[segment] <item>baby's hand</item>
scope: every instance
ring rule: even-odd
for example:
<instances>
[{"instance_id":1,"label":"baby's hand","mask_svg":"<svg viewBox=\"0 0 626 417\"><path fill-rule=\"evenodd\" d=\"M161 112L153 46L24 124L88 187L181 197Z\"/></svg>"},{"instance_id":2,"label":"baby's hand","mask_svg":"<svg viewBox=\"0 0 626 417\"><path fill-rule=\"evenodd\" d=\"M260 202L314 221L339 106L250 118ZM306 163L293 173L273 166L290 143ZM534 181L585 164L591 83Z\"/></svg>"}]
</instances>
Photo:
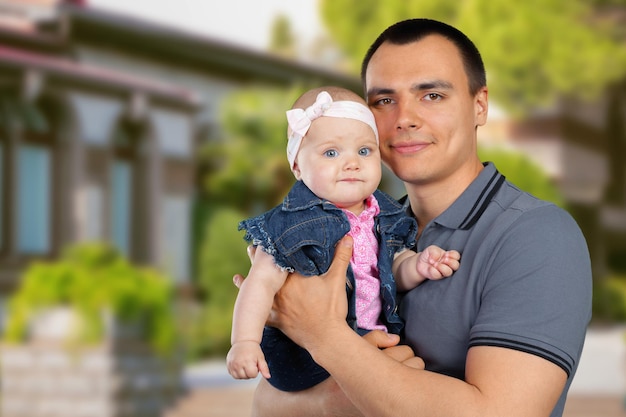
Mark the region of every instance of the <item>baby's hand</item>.
<instances>
[{"instance_id":1,"label":"baby's hand","mask_svg":"<svg viewBox=\"0 0 626 417\"><path fill-rule=\"evenodd\" d=\"M269 368L262 351L258 342L252 341L241 341L233 344L227 355L227 367L230 374L236 379L248 379L255 378L259 372L268 380L270 376Z\"/></svg>"},{"instance_id":2,"label":"baby's hand","mask_svg":"<svg viewBox=\"0 0 626 417\"><path fill-rule=\"evenodd\" d=\"M450 276L455 271L459 268L460 253L455 250L446 251L439 247L434 245L431 245L421 252L417 264L417 270L420 275L427 279L435 280Z\"/></svg>"}]
</instances>

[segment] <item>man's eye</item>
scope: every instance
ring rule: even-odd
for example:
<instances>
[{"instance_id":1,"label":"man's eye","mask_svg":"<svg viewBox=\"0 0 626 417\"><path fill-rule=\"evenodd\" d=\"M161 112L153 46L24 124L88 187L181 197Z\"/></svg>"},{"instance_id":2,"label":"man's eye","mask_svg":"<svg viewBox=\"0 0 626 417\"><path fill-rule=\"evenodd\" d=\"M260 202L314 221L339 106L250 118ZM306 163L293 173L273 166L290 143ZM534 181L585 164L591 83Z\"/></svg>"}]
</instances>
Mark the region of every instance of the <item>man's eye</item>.
<instances>
[{"instance_id":1,"label":"man's eye","mask_svg":"<svg viewBox=\"0 0 626 417\"><path fill-rule=\"evenodd\" d=\"M359 155L362 156L369 156L367 155L371 154L371 149L369 148L361 148L359 151Z\"/></svg>"},{"instance_id":2,"label":"man's eye","mask_svg":"<svg viewBox=\"0 0 626 417\"><path fill-rule=\"evenodd\" d=\"M442 97L440 94L436 93L430 93L426 95L425 98L428 101L437 101L441 99Z\"/></svg>"},{"instance_id":3,"label":"man's eye","mask_svg":"<svg viewBox=\"0 0 626 417\"><path fill-rule=\"evenodd\" d=\"M339 153L335 150L328 150L324 152L324 156L331 158L333 158L337 156L338 154Z\"/></svg>"},{"instance_id":4,"label":"man's eye","mask_svg":"<svg viewBox=\"0 0 626 417\"><path fill-rule=\"evenodd\" d=\"M389 98L382 98L380 99L376 99L371 101L369 105L372 107L376 107L388 105L388 104L392 103L392 100Z\"/></svg>"}]
</instances>

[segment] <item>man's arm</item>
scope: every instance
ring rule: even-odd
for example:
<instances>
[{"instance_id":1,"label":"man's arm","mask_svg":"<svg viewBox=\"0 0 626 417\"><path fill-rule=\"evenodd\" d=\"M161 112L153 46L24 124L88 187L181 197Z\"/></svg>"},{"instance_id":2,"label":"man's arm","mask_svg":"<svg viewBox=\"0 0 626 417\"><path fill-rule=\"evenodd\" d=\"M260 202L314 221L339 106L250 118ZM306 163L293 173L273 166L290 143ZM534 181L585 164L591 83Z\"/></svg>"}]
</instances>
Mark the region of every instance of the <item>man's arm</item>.
<instances>
[{"instance_id":1,"label":"man's arm","mask_svg":"<svg viewBox=\"0 0 626 417\"><path fill-rule=\"evenodd\" d=\"M253 417L291 417L295 415L302 417L317 417L325 415L331 415L335 417L359 417L363 416L347 398L331 377L321 383L309 389L297 392L285 392L272 387L265 379L260 381L255 393L253 405ZM411 348L405 345L397 345L399 339L398 335L388 334L382 331L372 331L362 338L372 345L383 349L388 356L397 361L418 369L424 369L424 363L421 358L415 357ZM328 410L324 414L321 410Z\"/></svg>"},{"instance_id":2,"label":"man's arm","mask_svg":"<svg viewBox=\"0 0 626 417\"><path fill-rule=\"evenodd\" d=\"M558 366L537 356L505 348L481 346L472 348L468 351L465 381L423 370L413 369L389 357L353 332L346 323L345 275L351 252L351 240L345 237L339 244L333 265L324 276L303 278L294 275L289 277L275 300L273 319L290 338L308 350L319 364L329 371L336 385L364 416L471 416L482 417L549 416L559 397L566 381L566 373ZM326 406L329 396L321 396L308 402L307 407L320 407L316 410L309 410L311 415L334 415L334 409Z\"/></svg>"},{"instance_id":3,"label":"man's arm","mask_svg":"<svg viewBox=\"0 0 626 417\"><path fill-rule=\"evenodd\" d=\"M346 397L331 377L304 391L290 392L281 391L273 387L265 380L260 380L255 392L252 409L252 417L320 417L324 416L343 417L359 417L363 416Z\"/></svg>"}]
</instances>

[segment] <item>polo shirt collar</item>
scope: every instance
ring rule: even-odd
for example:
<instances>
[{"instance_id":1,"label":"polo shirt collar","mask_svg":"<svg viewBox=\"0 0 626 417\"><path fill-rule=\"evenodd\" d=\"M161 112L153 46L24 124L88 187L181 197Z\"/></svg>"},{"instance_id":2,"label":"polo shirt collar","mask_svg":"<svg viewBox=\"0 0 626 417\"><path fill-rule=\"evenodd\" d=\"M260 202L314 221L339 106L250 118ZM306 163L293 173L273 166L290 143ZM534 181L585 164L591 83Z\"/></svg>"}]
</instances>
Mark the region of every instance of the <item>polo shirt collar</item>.
<instances>
[{"instance_id":1,"label":"polo shirt collar","mask_svg":"<svg viewBox=\"0 0 626 417\"><path fill-rule=\"evenodd\" d=\"M447 228L467 230L471 228L478 220L487 207L493 197L505 181L505 177L499 173L495 166L492 162L483 163L484 167L478 176L453 204L434 220L434 222ZM415 217L408 202L408 196L406 195L399 200L399 202L406 205L406 211L409 216Z\"/></svg>"},{"instance_id":2,"label":"polo shirt collar","mask_svg":"<svg viewBox=\"0 0 626 417\"><path fill-rule=\"evenodd\" d=\"M497 192L505 181L505 177L500 174L493 163L487 162L478 176L460 196L455 200L453 204L433 221L447 228L466 230L470 229L479 219Z\"/></svg>"}]
</instances>

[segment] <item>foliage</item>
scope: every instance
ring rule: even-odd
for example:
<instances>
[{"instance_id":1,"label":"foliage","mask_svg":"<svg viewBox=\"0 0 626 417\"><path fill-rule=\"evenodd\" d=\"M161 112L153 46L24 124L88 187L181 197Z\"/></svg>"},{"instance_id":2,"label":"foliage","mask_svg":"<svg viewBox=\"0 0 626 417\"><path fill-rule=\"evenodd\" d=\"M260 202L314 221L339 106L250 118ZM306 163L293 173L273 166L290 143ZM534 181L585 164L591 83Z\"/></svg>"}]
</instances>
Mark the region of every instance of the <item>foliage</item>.
<instances>
[{"instance_id":1,"label":"foliage","mask_svg":"<svg viewBox=\"0 0 626 417\"><path fill-rule=\"evenodd\" d=\"M593 300L594 316L596 320L604 320L614 322L626 322L626 275L621 275L613 274L598 282L594 290Z\"/></svg>"},{"instance_id":2,"label":"foliage","mask_svg":"<svg viewBox=\"0 0 626 417\"><path fill-rule=\"evenodd\" d=\"M415 17L434 18L456 26L473 40L481 52L487 68L491 96L503 107L513 114L521 114L540 105L549 105L562 95L572 95L586 99L597 96L606 86L626 75L626 50L619 23L612 19L596 18L595 8L607 2L588 0L531 0L524 2L512 2L505 0L394 0L383 2L372 0L321 0L321 16L333 38L353 61L356 71L370 43L387 27L397 21ZM621 0L612 2L615 6L624 4Z\"/></svg>"},{"instance_id":3,"label":"foliage","mask_svg":"<svg viewBox=\"0 0 626 417\"><path fill-rule=\"evenodd\" d=\"M320 16L331 36L348 56L352 58L354 71L358 71L362 60L367 50L371 44L385 28L398 21L413 17L434 17L449 22L455 14L459 4L458 0L419 1L415 0L392 0L384 2L373 0L320 0Z\"/></svg>"},{"instance_id":4,"label":"foliage","mask_svg":"<svg viewBox=\"0 0 626 417\"><path fill-rule=\"evenodd\" d=\"M612 32L616 29L608 25L593 22L593 12L587 1L545 0L535 0L518 4L503 1L489 2L483 0L470 1L457 23L474 39L484 55L487 68L491 70L490 77L496 87L496 99L508 108L516 109L522 100L527 107L555 102L559 94L576 95L584 99L596 97L610 83L620 79L625 75L626 50L621 39L614 39Z\"/></svg>"},{"instance_id":5,"label":"foliage","mask_svg":"<svg viewBox=\"0 0 626 417\"><path fill-rule=\"evenodd\" d=\"M272 52L288 58L295 58L297 54L297 43L291 27L289 19L285 15L280 15L275 18L271 28L270 44L268 49Z\"/></svg>"},{"instance_id":6,"label":"foliage","mask_svg":"<svg viewBox=\"0 0 626 417\"><path fill-rule=\"evenodd\" d=\"M267 209L279 203L293 183L294 179L286 159L286 133L287 125L284 111L291 106L302 89L298 88L287 90L258 87L235 93L226 99L222 106L220 118L229 137L205 145L201 151L201 164L206 168L203 174L206 198L212 201L219 201L221 205L239 208L248 213Z\"/></svg>"},{"instance_id":7,"label":"foliage","mask_svg":"<svg viewBox=\"0 0 626 417\"><path fill-rule=\"evenodd\" d=\"M492 147L480 147L478 152L482 161L489 161L493 162L500 172L511 182L521 189L533 195L538 198L549 201L562 206L564 203L563 198L556 186L550 179L543 169L532 161L524 154L500 148Z\"/></svg>"},{"instance_id":8,"label":"foliage","mask_svg":"<svg viewBox=\"0 0 626 417\"><path fill-rule=\"evenodd\" d=\"M153 270L132 266L115 248L103 243L84 243L68 248L58 261L33 263L25 272L18 289L9 300L9 311L5 337L8 342L21 342L27 338L29 325L36 316L47 309L61 306L73 308L78 313L82 324L76 335L75 342L84 344L97 343L103 340L105 333L103 314L109 314L121 323L139 323L145 327L147 340L160 352L166 352L174 346L175 336L173 316L171 309L172 294L170 280Z\"/></svg>"},{"instance_id":9,"label":"foliage","mask_svg":"<svg viewBox=\"0 0 626 417\"><path fill-rule=\"evenodd\" d=\"M194 314L198 324L190 328L190 339L188 344L195 355L212 355L226 352L230 345L230 333L234 303L238 291L232 282L233 275L237 273L246 273L250 263L246 253L247 244L243 238L243 232L237 231L237 224L245 217L242 213L234 209L228 208L220 208L213 213L208 223L200 252L199 279L198 283L205 294L204 306Z\"/></svg>"},{"instance_id":10,"label":"foliage","mask_svg":"<svg viewBox=\"0 0 626 417\"><path fill-rule=\"evenodd\" d=\"M200 160L204 188L201 197L203 203L197 214L198 221L203 223L197 257L197 271L198 283L204 296L203 305L193 311L192 320L184 327L187 347L192 357L225 353L230 345L230 328L232 320L232 312L237 291L230 278L236 273L245 273L249 265L243 233L236 230L239 221L273 207L282 201L294 181L286 156L287 130L285 112L304 90L305 86L297 86L290 89L284 89L258 86L234 93L223 102L220 111L220 120L226 134L223 139L205 144L201 151Z\"/></svg>"}]
</instances>

